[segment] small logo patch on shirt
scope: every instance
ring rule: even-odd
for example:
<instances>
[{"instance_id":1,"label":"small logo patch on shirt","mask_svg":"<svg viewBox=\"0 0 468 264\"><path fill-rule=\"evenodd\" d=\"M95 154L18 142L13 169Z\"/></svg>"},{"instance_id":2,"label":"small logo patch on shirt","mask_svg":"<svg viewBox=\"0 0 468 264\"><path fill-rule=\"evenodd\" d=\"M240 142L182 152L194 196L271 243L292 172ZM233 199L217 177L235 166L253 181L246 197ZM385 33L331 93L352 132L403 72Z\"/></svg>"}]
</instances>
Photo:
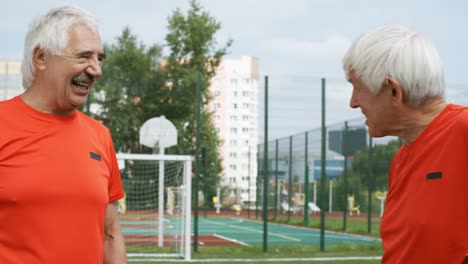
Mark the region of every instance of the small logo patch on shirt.
<instances>
[{"instance_id":1,"label":"small logo patch on shirt","mask_svg":"<svg viewBox=\"0 0 468 264\"><path fill-rule=\"evenodd\" d=\"M101 161L101 155L94 152L89 152L90 156L90 158L100 161Z\"/></svg>"},{"instance_id":2,"label":"small logo patch on shirt","mask_svg":"<svg viewBox=\"0 0 468 264\"><path fill-rule=\"evenodd\" d=\"M429 173L426 175L426 179L428 180L437 179L441 179L442 177L442 172L431 172L433 173Z\"/></svg>"}]
</instances>

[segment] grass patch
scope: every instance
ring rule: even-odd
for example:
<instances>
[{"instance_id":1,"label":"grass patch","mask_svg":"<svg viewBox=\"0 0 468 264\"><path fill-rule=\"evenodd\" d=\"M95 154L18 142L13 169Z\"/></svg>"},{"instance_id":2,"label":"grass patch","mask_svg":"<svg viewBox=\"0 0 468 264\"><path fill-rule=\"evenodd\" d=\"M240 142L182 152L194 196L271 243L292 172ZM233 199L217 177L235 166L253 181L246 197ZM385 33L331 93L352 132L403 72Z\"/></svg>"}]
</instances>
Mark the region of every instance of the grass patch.
<instances>
[{"instance_id":1,"label":"grass patch","mask_svg":"<svg viewBox=\"0 0 468 264\"><path fill-rule=\"evenodd\" d=\"M276 246L268 247L268 253L263 253L263 247L239 246L207 247L200 247L197 253L192 252L192 259L196 260L211 259L228 259L228 261L212 262L208 263L216 264L239 263L233 259L251 259L250 264L271 263L286 263L281 259L288 258L307 258L330 257L347 257L370 256L381 256L383 252L379 243L367 245L348 245L332 246L326 247L326 251L321 252L319 247L313 246L294 247ZM380 263L380 260L340 260L338 263L353 264L363 263L368 264ZM299 260L295 261L287 260L288 264L310 263L310 260ZM138 262L131 261L131 263L164 263L164 261L154 261ZM313 261L314 264L336 263L329 261ZM260 261L263 259L278 259L278 261L268 261L270 262ZM136 249L128 248L129 252L134 250L141 253L142 251L136 247ZM231 263L229 259L233 260Z\"/></svg>"},{"instance_id":2,"label":"grass patch","mask_svg":"<svg viewBox=\"0 0 468 264\"><path fill-rule=\"evenodd\" d=\"M313 257L336 256L370 256L381 255L382 251L380 243L372 243L374 244L362 245L349 245L327 246L325 251L321 252L319 247L315 246L269 246L267 254L263 252L263 247L259 246L245 246L201 247L199 248L199 252L191 254L194 259L203 258L250 258L255 259L270 258Z\"/></svg>"},{"instance_id":3,"label":"grass patch","mask_svg":"<svg viewBox=\"0 0 468 264\"><path fill-rule=\"evenodd\" d=\"M263 247L259 246L226 246L204 247L200 247L198 252L192 252L192 258L195 259L218 258L249 258L256 259L276 257L286 258L293 257L313 257L336 256L370 256L381 255L383 251L380 243L371 243L373 244L360 245L350 244L346 245L326 246L325 251L321 252L319 247L315 246L269 246L267 254L263 252ZM156 248L128 246L127 249L127 253L168 253L169 250L164 251Z\"/></svg>"}]
</instances>

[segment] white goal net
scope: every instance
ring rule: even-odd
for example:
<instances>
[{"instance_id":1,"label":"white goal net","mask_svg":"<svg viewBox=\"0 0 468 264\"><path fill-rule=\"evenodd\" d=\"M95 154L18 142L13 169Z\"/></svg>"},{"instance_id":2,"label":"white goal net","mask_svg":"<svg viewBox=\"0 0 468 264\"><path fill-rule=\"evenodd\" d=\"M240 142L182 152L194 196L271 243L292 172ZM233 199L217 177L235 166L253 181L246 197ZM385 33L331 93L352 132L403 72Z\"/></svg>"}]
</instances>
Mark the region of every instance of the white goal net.
<instances>
[{"instance_id":1,"label":"white goal net","mask_svg":"<svg viewBox=\"0 0 468 264\"><path fill-rule=\"evenodd\" d=\"M145 252L146 256L159 257L180 257L190 260L191 244L191 156L139 154L117 154L122 181L125 193L125 198L119 201L120 221L127 249L131 252Z\"/></svg>"}]
</instances>

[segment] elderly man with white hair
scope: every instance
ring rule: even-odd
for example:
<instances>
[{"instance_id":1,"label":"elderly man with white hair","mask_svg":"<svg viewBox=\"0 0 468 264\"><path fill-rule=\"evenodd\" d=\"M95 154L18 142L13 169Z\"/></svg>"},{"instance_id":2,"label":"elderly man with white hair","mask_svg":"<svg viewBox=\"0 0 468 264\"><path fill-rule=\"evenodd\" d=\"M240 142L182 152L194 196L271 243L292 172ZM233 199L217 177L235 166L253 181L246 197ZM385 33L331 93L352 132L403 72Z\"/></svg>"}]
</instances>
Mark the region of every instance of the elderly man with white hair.
<instances>
[{"instance_id":1,"label":"elderly man with white hair","mask_svg":"<svg viewBox=\"0 0 468 264\"><path fill-rule=\"evenodd\" d=\"M343 59L344 69L353 89L349 105L353 108L360 108L365 117L370 136L381 137L390 135L400 137L404 143L393 159L390 169L387 199L380 230L384 252L382 263L465 263L468 251L468 111L466 107L447 103L444 98L446 93L441 60L432 43L423 35L401 26L384 26L363 35L355 41Z\"/></svg>"},{"instance_id":2,"label":"elderly man with white hair","mask_svg":"<svg viewBox=\"0 0 468 264\"><path fill-rule=\"evenodd\" d=\"M124 196L115 153L110 133L101 123L76 110L85 103L94 83L101 75L101 63L105 57L96 19L93 15L77 7L63 6L48 11L33 21L26 36L22 68L24 93L0 104L0 200L0 263L37 263L60 264L67 263L94 264L109 263L127 263L123 237L118 219L117 201Z\"/></svg>"}]
</instances>

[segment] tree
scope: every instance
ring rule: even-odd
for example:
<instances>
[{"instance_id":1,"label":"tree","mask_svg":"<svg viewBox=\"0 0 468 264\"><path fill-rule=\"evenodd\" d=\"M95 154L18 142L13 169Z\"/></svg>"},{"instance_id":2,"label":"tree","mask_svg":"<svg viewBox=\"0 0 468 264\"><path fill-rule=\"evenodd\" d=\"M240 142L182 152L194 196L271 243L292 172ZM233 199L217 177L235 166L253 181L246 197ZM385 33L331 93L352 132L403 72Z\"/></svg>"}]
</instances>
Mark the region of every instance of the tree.
<instances>
[{"instance_id":1,"label":"tree","mask_svg":"<svg viewBox=\"0 0 468 264\"><path fill-rule=\"evenodd\" d=\"M391 141L385 145L374 145L372 149L372 178L369 178L368 171L369 166L368 151L369 151L368 147L358 152L354 157L351 169L351 175L356 177L360 177L362 185L367 186L373 185L375 190L383 190L387 188L388 182L388 171L390 167L391 161L393 157L399 148L401 144L397 141Z\"/></svg>"},{"instance_id":2,"label":"tree","mask_svg":"<svg viewBox=\"0 0 468 264\"><path fill-rule=\"evenodd\" d=\"M103 77L95 84L95 91L91 99L98 107L99 111L91 115L108 127L112 135L116 151L136 153L149 153L153 150L139 144L139 130L143 123L150 118L164 114L159 100L167 89L164 87L165 81L161 66L162 49L159 45L146 46L138 42L136 36L132 34L129 28L124 28L121 36L117 38L116 44L104 44L104 51L107 57L102 65ZM152 172L150 174L147 167L143 172L140 161L127 162L125 169L121 171L124 187L126 191L128 209L153 209L158 205L156 197L148 197L141 200L141 186L157 186L157 168L151 168Z\"/></svg>"},{"instance_id":3,"label":"tree","mask_svg":"<svg viewBox=\"0 0 468 264\"><path fill-rule=\"evenodd\" d=\"M162 100L164 104L164 111L169 119L173 121L178 130L178 145L170 151L177 153L191 155L195 155L196 103L197 71L201 74L201 88L202 98L200 135L201 133L201 145L207 149L209 163L207 179L203 181L200 189L204 189L203 184L207 184L208 197L212 197L215 193L222 167L218 149L220 143L212 122L212 113L206 109L211 100L208 88L210 80L214 76L223 56L227 53L227 48L231 46L231 39L220 49L216 48L215 34L221 27L220 23L206 12L202 8L195 0L190 0L190 8L185 16L178 8L169 18L168 31L166 40L170 53L164 66L164 71L169 89Z\"/></svg>"},{"instance_id":4,"label":"tree","mask_svg":"<svg viewBox=\"0 0 468 264\"><path fill-rule=\"evenodd\" d=\"M355 195L355 204L361 204L361 210L362 208L362 204L367 204L367 192L371 183L373 187L372 191L383 191L387 189L388 183L388 173L393 157L400 147L399 141L394 140L385 145L374 145L372 151L372 178L369 178L368 170L369 164L368 147L365 148L357 152L353 159L352 165L348 177L348 195ZM337 208L344 209L343 201L344 187L344 177L340 177L336 188L334 200L337 201ZM374 202L375 209L378 204Z\"/></svg>"},{"instance_id":5,"label":"tree","mask_svg":"<svg viewBox=\"0 0 468 264\"><path fill-rule=\"evenodd\" d=\"M147 119L165 114L160 104L160 99L168 88L164 88L165 80L160 65L162 50L160 46L154 45L147 48L144 44L138 44L136 36L131 33L129 28L125 28L121 36L117 38L117 44L103 46L107 57L102 66L103 77L96 83L92 101L99 106L99 112L93 116L102 122L110 129L117 151L138 153L151 152L150 148L145 148L139 144L139 129Z\"/></svg>"}]
</instances>

